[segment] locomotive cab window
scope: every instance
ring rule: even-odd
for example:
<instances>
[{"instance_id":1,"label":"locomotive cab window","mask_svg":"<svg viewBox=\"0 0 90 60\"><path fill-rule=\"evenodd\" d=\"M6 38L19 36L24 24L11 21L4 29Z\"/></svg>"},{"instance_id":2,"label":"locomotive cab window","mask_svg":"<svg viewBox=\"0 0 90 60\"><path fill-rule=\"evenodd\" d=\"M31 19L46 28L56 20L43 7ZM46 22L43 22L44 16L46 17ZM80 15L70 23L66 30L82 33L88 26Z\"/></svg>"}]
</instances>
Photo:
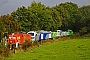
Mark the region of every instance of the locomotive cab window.
<instances>
[{"instance_id":1,"label":"locomotive cab window","mask_svg":"<svg viewBox=\"0 0 90 60\"><path fill-rule=\"evenodd\" d=\"M33 36L34 36L34 33L27 33L30 34Z\"/></svg>"}]
</instances>

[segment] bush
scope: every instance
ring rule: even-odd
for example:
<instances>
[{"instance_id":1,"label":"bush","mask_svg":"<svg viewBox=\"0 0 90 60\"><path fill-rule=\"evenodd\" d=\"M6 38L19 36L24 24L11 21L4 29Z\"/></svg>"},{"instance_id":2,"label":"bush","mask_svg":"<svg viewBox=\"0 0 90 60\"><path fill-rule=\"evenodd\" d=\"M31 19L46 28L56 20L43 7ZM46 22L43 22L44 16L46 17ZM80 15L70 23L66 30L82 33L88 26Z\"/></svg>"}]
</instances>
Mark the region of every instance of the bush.
<instances>
[{"instance_id":1,"label":"bush","mask_svg":"<svg viewBox=\"0 0 90 60\"><path fill-rule=\"evenodd\" d=\"M3 55L5 58L9 56L10 54L10 49L6 47L5 49L4 47L3 54Z\"/></svg>"},{"instance_id":2,"label":"bush","mask_svg":"<svg viewBox=\"0 0 90 60\"><path fill-rule=\"evenodd\" d=\"M26 41L22 44L22 48L24 51L27 50L27 47L28 49L31 45L32 47L32 42L31 41L27 39L28 40L24 40Z\"/></svg>"},{"instance_id":3,"label":"bush","mask_svg":"<svg viewBox=\"0 0 90 60\"><path fill-rule=\"evenodd\" d=\"M82 36L87 33L87 27L84 27L80 30L79 31L81 36Z\"/></svg>"},{"instance_id":4,"label":"bush","mask_svg":"<svg viewBox=\"0 0 90 60\"><path fill-rule=\"evenodd\" d=\"M90 37L90 33L86 34L85 33L84 37Z\"/></svg>"},{"instance_id":5,"label":"bush","mask_svg":"<svg viewBox=\"0 0 90 60\"><path fill-rule=\"evenodd\" d=\"M5 57L5 58L9 56L10 54L10 49L6 47L8 46L2 46L0 43L0 58Z\"/></svg>"},{"instance_id":6,"label":"bush","mask_svg":"<svg viewBox=\"0 0 90 60\"><path fill-rule=\"evenodd\" d=\"M36 40L33 42L33 46L39 46L39 44L38 40Z\"/></svg>"},{"instance_id":7,"label":"bush","mask_svg":"<svg viewBox=\"0 0 90 60\"><path fill-rule=\"evenodd\" d=\"M0 45L0 59L2 59L2 57L6 57L5 58L9 56L10 54L10 50L7 45L6 41L7 39L6 38L2 38Z\"/></svg>"}]
</instances>

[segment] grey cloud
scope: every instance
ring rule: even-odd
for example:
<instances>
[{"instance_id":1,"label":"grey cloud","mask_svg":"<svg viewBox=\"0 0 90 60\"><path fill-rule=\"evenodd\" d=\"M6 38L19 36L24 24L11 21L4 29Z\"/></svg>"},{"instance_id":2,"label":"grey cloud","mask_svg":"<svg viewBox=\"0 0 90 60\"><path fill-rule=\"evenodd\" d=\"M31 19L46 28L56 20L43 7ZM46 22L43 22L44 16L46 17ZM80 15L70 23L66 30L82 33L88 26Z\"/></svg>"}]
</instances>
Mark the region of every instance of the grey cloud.
<instances>
[{"instance_id":1,"label":"grey cloud","mask_svg":"<svg viewBox=\"0 0 90 60\"><path fill-rule=\"evenodd\" d=\"M90 0L86 0L89 5L90 5Z\"/></svg>"},{"instance_id":2,"label":"grey cloud","mask_svg":"<svg viewBox=\"0 0 90 60\"><path fill-rule=\"evenodd\" d=\"M8 3L8 0L0 0L0 7L3 6L3 5Z\"/></svg>"},{"instance_id":3,"label":"grey cloud","mask_svg":"<svg viewBox=\"0 0 90 60\"><path fill-rule=\"evenodd\" d=\"M72 2L78 4L80 6L86 5L87 4L86 0L47 0L49 1L45 0L37 0L35 1L40 1L46 5L49 6L47 5L52 6L56 6L54 5L66 2ZM90 1L90 0L89 0L89 1Z\"/></svg>"},{"instance_id":4,"label":"grey cloud","mask_svg":"<svg viewBox=\"0 0 90 60\"><path fill-rule=\"evenodd\" d=\"M29 6L31 1L32 0L6 0L8 1L4 0L6 1L1 0L3 1L0 0L0 15L8 14L17 9L18 7L23 6Z\"/></svg>"},{"instance_id":5,"label":"grey cloud","mask_svg":"<svg viewBox=\"0 0 90 60\"><path fill-rule=\"evenodd\" d=\"M65 2L68 2L66 1L70 2L70 1L75 3L79 5L79 6L86 5L88 3L89 5L90 1L90 0L0 0L0 15L1 15L5 14L10 13L15 10L19 7L22 6L27 6L25 7L29 6L32 1L42 2L44 5L49 6L56 6L54 5L58 4ZM87 1L88 1L88 2L87 3Z\"/></svg>"}]
</instances>

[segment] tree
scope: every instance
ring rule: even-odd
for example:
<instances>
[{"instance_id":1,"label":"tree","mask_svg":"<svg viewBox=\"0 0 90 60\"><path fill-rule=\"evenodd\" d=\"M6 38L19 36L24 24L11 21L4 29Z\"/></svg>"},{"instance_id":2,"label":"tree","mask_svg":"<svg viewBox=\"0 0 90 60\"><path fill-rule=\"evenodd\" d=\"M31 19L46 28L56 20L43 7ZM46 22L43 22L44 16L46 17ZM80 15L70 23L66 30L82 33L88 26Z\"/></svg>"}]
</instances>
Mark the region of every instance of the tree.
<instances>
[{"instance_id":1,"label":"tree","mask_svg":"<svg viewBox=\"0 0 90 60\"><path fill-rule=\"evenodd\" d=\"M63 21L63 25L62 25L62 28L72 29L73 31L76 31L77 28L75 28L76 27L76 24L78 22L79 19L78 18L79 18L79 10L78 10L78 7L77 4L70 2L61 3L61 4L59 4L59 6L63 6L64 7L64 9L68 11L69 18L67 20ZM77 22L76 22L77 21ZM66 23L65 22L66 22ZM65 24L64 24L65 23ZM64 25L64 26L63 25Z\"/></svg>"},{"instance_id":2,"label":"tree","mask_svg":"<svg viewBox=\"0 0 90 60\"><path fill-rule=\"evenodd\" d=\"M66 30L68 28L64 26L68 26L68 24L67 20L68 20L70 16L69 17L69 12L62 6L59 4L60 5L56 5L55 7L52 7L57 10L59 13L58 15L61 20L62 20L61 23L62 23L60 27L59 25L59 29Z\"/></svg>"},{"instance_id":3,"label":"tree","mask_svg":"<svg viewBox=\"0 0 90 60\"><path fill-rule=\"evenodd\" d=\"M28 5L28 10L31 15L29 16L31 20L29 21L31 21L31 25L30 26L31 30L50 30L51 26L52 28L53 23L52 16L50 14L51 12L47 9L45 5L44 5L40 2L36 3L34 0L29 7Z\"/></svg>"},{"instance_id":4,"label":"tree","mask_svg":"<svg viewBox=\"0 0 90 60\"><path fill-rule=\"evenodd\" d=\"M59 11L58 11L53 7L49 10L51 11L51 15L53 20L54 25L53 23L52 29L53 31L58 29L58 27L61 27L63 18L60 14Z\"/></svg>"},{"instance_id":5,"label":"tree","mask_svg":"<svg viewBox=\"0 0 90 60\"><path fill-rule=\"evenodd\" d=\"M11 15L7 14L7 15L0 16L0 20L1 24L2 32L6 32L10 33L14 31L16 29L17 23L16 21L15 23L15 21Z\"/></svg>"},{"instance_id":6,"label":"tree","mask_svg":"<svg viewBox=\"0 0 90 60\"><path fill-rule=\"evenodd\" d=\"M11 14L14 18L16 22L18 22L17 30L27 31L25 32L29 31L31 23L29 20L28 15L29 15L28 11L26 7L22 6L23 7L18 7L18 9L17 10L12 12Z\"/></svg>"},{"instance_id":7,"label":"tree","mask_svg":"<svg viewBox=\"0 0 90 60\"><path fill-rule=\"evenodd\" d=\"M90 5L86 5L88 6L83 6L79 8L80 14L81 12L81 16L82 16L79 22L80 22L81 29L86 28L87 29L87 33L90 32Z\"/></svg>"}]
</instances>

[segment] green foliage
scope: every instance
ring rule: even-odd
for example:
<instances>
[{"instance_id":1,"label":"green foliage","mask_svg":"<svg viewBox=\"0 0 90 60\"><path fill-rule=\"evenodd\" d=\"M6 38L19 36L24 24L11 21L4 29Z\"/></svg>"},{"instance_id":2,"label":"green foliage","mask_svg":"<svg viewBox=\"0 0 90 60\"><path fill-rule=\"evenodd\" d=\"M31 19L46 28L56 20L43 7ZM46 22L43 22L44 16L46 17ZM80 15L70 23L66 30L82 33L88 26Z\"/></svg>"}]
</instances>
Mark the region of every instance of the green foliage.
<instances>
[{"instance_id":1,"label":"green foliage","mask_svg":"<svg viewBox=\"0 0 90 60\"><path fill-rule=\"evenodd\" d=\"M41 4L41 2L36 3L35 0L34 3L33 1L29 7L28 5L28 10L29 10L31 14L30 19L31 17L31 24L30 29L33 30L50 30L51 27L53 23L52 16L50 15L50 11L47 9L45 5Z\"/></svg>"},{"instance_id":2,"label":"green foliage","mask_svg":"<svg viewBox=\"0 0 90 60\"><path fill-rule=\"evenodd\" d=\"M90 5L86 6L83 6L79 8L80 12L81 12L81 16L82 16L80 20L81 28L82 30L83 27L87 27L87 32L90 32L90 27L89 29L90 25Z\"/></svg>"},{"instance_id":3,"label":"green foliage","mask_svg":"<svg viewBox=\"0 0 90 60\"><path fill-rule=\"evenodd\" d=\"M17 23L18 21L17 30L26 31L26 32L29 31L29 26L30 28L31 22L29 20L28 15L29 15L28 11L26 7L22 6L23 7L18 7L18 9L17 10L12 12L11 14L14 18Z\"/></svg>"},{"instance_id":4,"label":"green foliage","mask_svg":"<svg viewBox=\"0 0 90 60\"><path fill-rule=\"evenodd\" d=\"M72 29L73 31L76 31L77 28L76 28L76 24L78 19L77 19L79 15L79 12L78 12L79 10L78 10L78 7L77 4L70 2L61 3L61 4L58 5L63 7L65 10L68 11L68 18L63 21L62 21L63 24L62 24L62 29L64 28L64 30L67 30L67 29ZM76 28L76 29L75 28Z\"/></svg>"},{"instance_id":5,"label":"green foliage","mask_svg":"<svg viewBox=\"0 0 90 60\"><path fill-rule=\"evenodd\" d=\"M59 11L56 11L58 10L54 7L53 7L49 10L51 10L51 14L53 21L53 25L52 23L53 27L52 25L51 29L53 31L57 29L59 28L57 27L61 27L63 18Z\"/></svg>"}]
</instances>

